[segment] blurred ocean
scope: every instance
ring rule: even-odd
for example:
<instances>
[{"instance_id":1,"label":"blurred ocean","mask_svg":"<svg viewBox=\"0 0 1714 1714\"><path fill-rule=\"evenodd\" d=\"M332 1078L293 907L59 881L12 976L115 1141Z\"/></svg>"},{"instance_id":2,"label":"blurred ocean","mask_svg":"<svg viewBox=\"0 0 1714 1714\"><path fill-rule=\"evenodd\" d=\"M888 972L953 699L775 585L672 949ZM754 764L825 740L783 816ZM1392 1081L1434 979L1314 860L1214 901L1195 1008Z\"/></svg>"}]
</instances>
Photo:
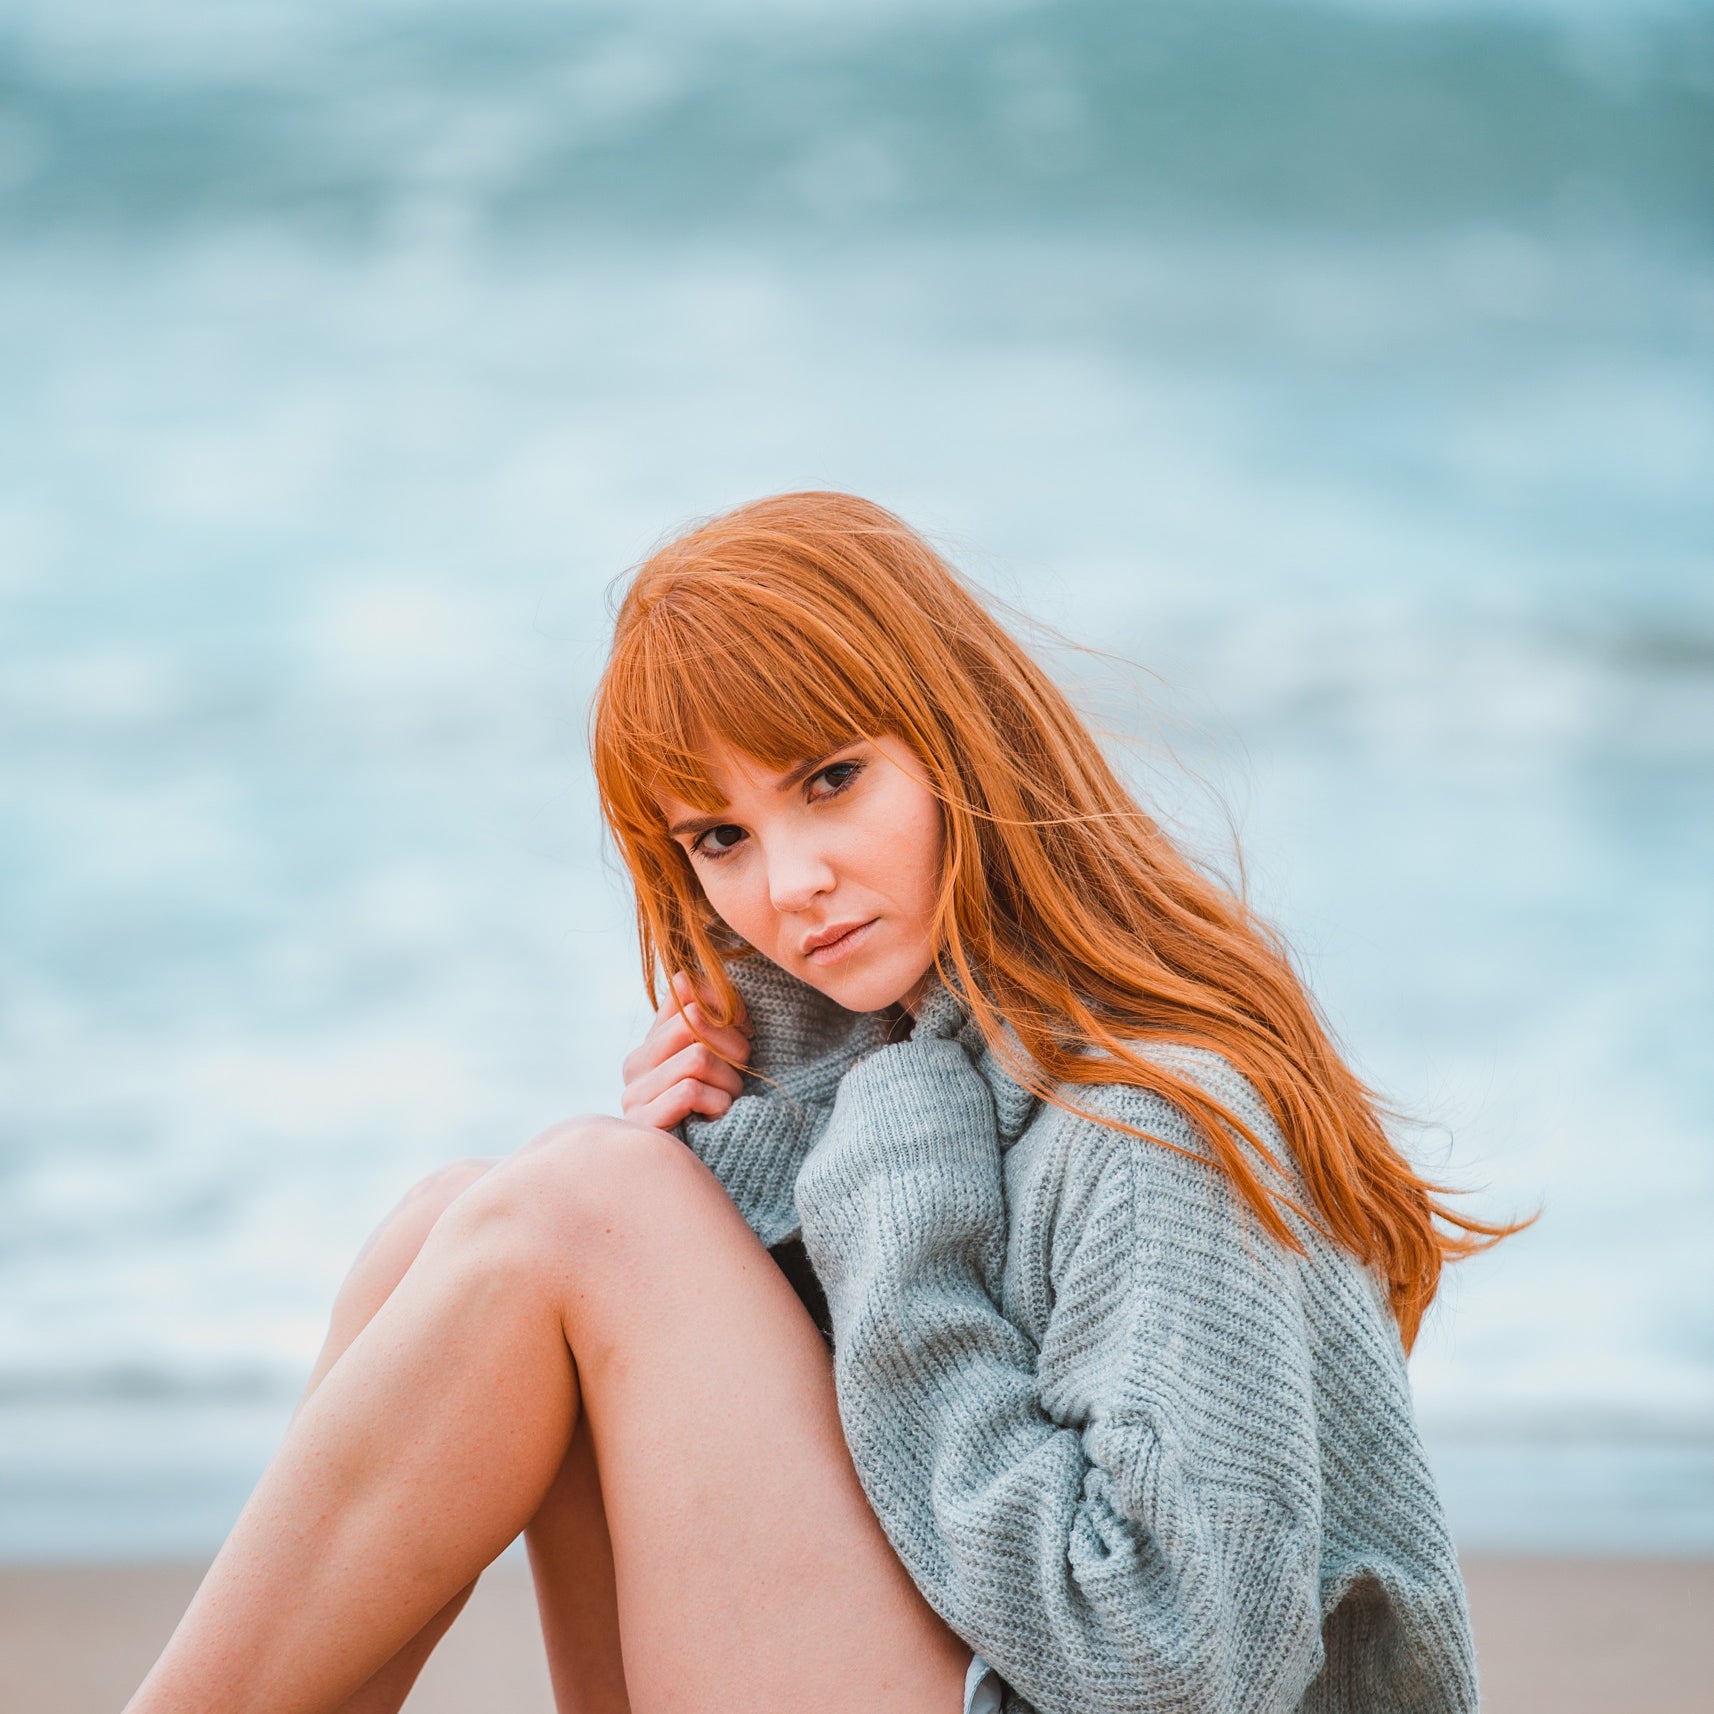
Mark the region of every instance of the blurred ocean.
<instances>
[{"instance_id":1,"label":"blurred ocean","mask_svg":"<svg viewBox=\"0 0 1714 1714\"><path fill-rule=\"evenodd\" d=\"M720 0L611 10L480 0L8 0L0 38L0 1556L200 1552L217 1542L281 1429L349 1254L413 1178L452 1155L503 1152L564 1113L611 1106L644 1012L624 888L602 846L583 748L583 707L606 641L605 586L669 527L763 491L837 485L898 508L1004 600L1159 676L1054 652L1188 838L1217 856L1230 804L1256 898L1284 926L1359 1068L1422 1123L1408 1144L1491 1212L1545 1209L1538 1227L1452 1279L1412 1367L1459 1538L1472 1546L1714 1551L1714 13L1662 4L1388 4Z\"/></svg>"}]
</instances>

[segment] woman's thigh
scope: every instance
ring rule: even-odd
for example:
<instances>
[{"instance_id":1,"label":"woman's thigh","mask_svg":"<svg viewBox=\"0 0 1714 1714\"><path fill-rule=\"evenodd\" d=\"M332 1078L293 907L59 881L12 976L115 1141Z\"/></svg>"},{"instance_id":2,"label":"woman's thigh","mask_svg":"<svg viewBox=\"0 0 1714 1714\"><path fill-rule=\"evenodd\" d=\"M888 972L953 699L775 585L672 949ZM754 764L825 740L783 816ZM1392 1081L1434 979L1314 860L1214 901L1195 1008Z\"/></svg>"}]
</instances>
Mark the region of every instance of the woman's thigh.
<instances>
[{"instance_id":1,"label":"woman's thigh","mask_svg":"<svg viewBox=\"0 0 1714 1714\"><path fill-rule=\"evenodd\" d=\"M600 1120L551 1137L483 1182L532 1202L542 1226L568 1243L557 1279L612 1542L626 1678L635 1710L909 1709L914 1714L958 1714L969 1651L925 1603L887 1541L862 1491L839 1425L830 1356L803 1305L714 1178L686 1148L661 1133Z\"/></svg>"}]
</instances>

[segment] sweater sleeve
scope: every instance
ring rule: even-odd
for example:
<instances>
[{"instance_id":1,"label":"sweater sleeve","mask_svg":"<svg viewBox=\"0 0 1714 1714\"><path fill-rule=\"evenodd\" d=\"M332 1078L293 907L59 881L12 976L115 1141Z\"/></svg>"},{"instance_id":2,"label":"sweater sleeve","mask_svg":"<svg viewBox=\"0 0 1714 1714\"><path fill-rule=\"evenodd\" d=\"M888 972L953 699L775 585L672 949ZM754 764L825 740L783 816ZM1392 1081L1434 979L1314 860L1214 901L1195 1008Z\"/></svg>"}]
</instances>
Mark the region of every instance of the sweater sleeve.
<instances>
[{"instance_id":1,"label":"sweater sleeve","mask_svg":"<svg viewBox=\"0 0 1714 1714\"><path fill-rule=\"evenodd\" d=\"M675 1132L712 1171L760 1241L770 1249L799 1230L793 1189L801 1165L827 1120L839 1080L858 1055L885 1040L886 1024L879 1014L849 1013L758 954L729 965L729 972L744 1001L751 1028L751 1055L740 1094L718 1120L689 1115Z\"/></svg>"},{"instance_id":2,"label":"sweater sleeve","mask_svg":"<svg viewBox=\"0 0 1714 1714\"><path fill-rule=\"evenodd\" d=\"M832 1307L839 1408L854 1462L882 1526L929 1604L1043 1714L1204 1714L1295 1707L1319 1664L1317 1461L1308 1395L1275 1397L1240 1338L1227 1350L1200 1348L1158 1304L1211 1289L1194 1264L1184 1276L1147 1235L1139 1152L1156 1147L1071 1116L1062 1196L1075 1207L1053 1259L1054 1302L1043 1343L1081 1341L1079 1393L1043 1404L1036 1346L1000 1309L1008 1228L993 1097L962 1042L920 1033L855 1065L796 1184L805 1242ZM1161 1101L1160 1123L1183 1132L1183 1116ZM1238 1288L1272 1297L1278 1279ZM1151 1130L1148 1112L1125 1112Z\"/></svg>"}]
</instances>

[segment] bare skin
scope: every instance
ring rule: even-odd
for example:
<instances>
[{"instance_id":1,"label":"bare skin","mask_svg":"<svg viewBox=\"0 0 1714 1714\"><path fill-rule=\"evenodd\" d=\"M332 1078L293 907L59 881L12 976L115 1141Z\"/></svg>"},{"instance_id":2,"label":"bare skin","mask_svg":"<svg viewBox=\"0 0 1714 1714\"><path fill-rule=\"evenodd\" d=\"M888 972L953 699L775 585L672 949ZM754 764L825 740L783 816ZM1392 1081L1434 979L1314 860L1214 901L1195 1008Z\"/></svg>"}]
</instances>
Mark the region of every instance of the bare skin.
<instances>
[{"instance_id":1,"label":"bare skin","mask_svg":"<svg viewBox=\"0 0 1714 1714\"><path fill-rule=\"evenodd\" d=\"M667 1130L692 1112L716 1118L740 1091L747 1021L716 1029L684 974L625 1070L624 1119L593 1117L558 1126L500 1164L461 1163L410 1196L355 1264L295 1421L166 1650L129 1706L132 1714L393 1714L484 1567L526 1531L560 1714L669 1711L957 1710L970 1651L922 1600L864 1498L841 1431L828 1352L804 1308L712 1174ZM726 805L712 827L676 831L716 910L749 942L853 1010L908 1003L928 972L941 820L921 767L894 739L875 738L778 774L725 754L714 759Z\"/></svg>"},{"instance_id":2,"label":"bare skin","mask_svg":"<svg viewBox=\"0 0 1714 1714\"><path fill-rule=\"evenodd\" d=\"M602 1116L557 1127L452 1198L391 1292L321 1374L169 1646L130 1705L133 1714L293 1714L393 1708L428 1647L478 1573L553 1500L579 1511L574 1439L588 1440L606 1516L628 1702L636 1710L957 1709L969 1651L925 1604L883 1536L858 1484L838 1422L828 1353L796 1297L706 1167L664 1131ZM548 1588L581 1557L568 1536L558 1559L548 1524ZM576 1709L583 1658L554 1674Z\"/></svg>"},{"instance_id":3,"label":"bare skin","mask_svg":"<svg viewBox=\"0 0 1714 1714\"><path fill-rule=\"evenodd\" d=\"M620 1645L612 1551L587 1424L580 1425L548 1497L525 1531L556 1704L562 1714L629 1714ZM352 1267L333 1307L328 1334L304 1392L306 1399L395 1288L436 1221L454 1199L497 1162L487 1159L456 1162L419 1183L377 1230ZM474 1582L457 1595L341 1708L340 1714L397 1714L431 1652L469 1598Z\"/></svg>"}]
</instances>

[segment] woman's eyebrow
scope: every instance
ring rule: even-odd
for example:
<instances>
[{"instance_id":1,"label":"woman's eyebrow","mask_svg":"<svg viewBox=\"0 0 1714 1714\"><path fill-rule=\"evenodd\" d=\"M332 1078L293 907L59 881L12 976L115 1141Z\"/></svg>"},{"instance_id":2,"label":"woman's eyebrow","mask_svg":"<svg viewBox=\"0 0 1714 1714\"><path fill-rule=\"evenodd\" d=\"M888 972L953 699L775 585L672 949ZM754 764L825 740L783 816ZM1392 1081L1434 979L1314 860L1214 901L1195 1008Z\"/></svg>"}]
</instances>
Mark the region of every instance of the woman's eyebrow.
<instances>
[{"instance_id":1,"label":"woman's eyebrow","mask_svg":"<svg viewBox=\"0 0 1714 1714\"><path fill-rule=\"evenodd\" d=\"M669 837L676 837L689 833L699 833L723 824L721 817L715 815L685 819L669 826L667 830Z\"/></svg>"},{"instance_id":2,"label":"woman's eyebrow","mask_svg":"<svg viewBox=\"0 0 1714 1714\"><path fill-rule=\"evenodd\" d=\"M789 791L828 764L832 758L860 740L852 740L816 757L797 762L778 779L775 789L780 792ZM699 833L724 824L722 816L716 815L686 818L669 826L667 830L669 837Z\"/></svg>"},{"instance_id":3,"label":"woman's eyebrow","mask_svg":"<svg viewBox=\"0 0 1714 1714\"><path fill-rule=\"evenodd\" d=\"M791 789L826 765L843 750L850 748L853 741L836 747L817 757L799 762L784 774L777 783L776 790L783 792Z\"/></svg>"}]
</instances>

